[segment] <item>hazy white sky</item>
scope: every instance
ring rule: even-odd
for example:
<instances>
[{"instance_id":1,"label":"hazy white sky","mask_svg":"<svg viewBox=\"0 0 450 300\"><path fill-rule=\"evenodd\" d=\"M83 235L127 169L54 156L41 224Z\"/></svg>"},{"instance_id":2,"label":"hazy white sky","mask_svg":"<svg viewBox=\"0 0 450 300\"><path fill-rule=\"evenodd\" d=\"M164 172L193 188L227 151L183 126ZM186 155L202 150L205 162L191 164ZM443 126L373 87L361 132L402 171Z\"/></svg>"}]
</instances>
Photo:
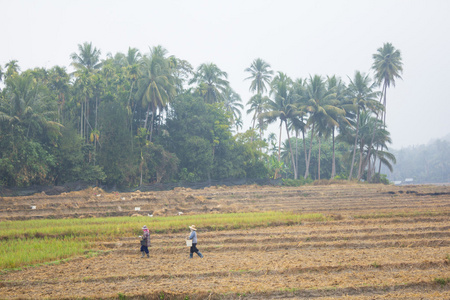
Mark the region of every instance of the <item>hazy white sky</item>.
<instances>
[{"instance_id":1,"label":"hazy white sky","mask_svg":"<svg viewBox=\"0 0 450 300\"><path fill-rule=\"evenodd\" d=\"M107 53L126 52L129 47L135 47L145 54L151 46L162 45L173 55L188 61L196 68L202 63L212 62L228 74L232 88L240 94L244 103L250 98L249 81L243 81L249 75L243 71L254 59L259 57L270 63L274 71L281 71L294 79L317 74L324 76L337 75L347 82L356 70L371 74L372 56L385 42L389 42L402 52L404 67L403 80L397 80L396 87L387 91L387 124L393 140L392 149L427 143L430 139L441 138L450 132L450 97L446 87L450 82L450 1L444 0L378 0L374 1L354 0L310 0L306 1L232 0L222 1L206 0L124 1L0 0L1 24L0 62L1 66L13 59L17 59L22 70L35 67L70 66L70 53L77 51L77 45L87 41L102 51L102 59ZM243 129L249 129L251 116L248 116ZM278 128L273 126L272 130L278 134Z\"/></svg>"}]
</instances>

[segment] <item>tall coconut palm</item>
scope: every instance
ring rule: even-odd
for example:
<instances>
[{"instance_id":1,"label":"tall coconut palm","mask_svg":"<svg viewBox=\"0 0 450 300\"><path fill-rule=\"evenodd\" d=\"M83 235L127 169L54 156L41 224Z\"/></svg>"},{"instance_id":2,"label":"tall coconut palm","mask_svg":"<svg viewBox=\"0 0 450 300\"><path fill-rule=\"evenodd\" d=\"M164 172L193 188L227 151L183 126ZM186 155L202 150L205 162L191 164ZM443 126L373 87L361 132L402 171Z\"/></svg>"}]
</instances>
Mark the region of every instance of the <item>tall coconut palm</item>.
<instances>
[{"instance_id":1,"label":"tall coconut palm","mask_svg":"<svg viewBox=\"0 0 450 300\"><path fill-rule=\"evenodd\" d=\"M49 106L45 100L46 94L43 86L38 84L30 72L24 72L23 74L11 77L8 81L6 93L10 107L9 112L9 117L6 113L1 119L14 123L23 128L27 138L32 136L41 139L43 135L56 136L61 126L58 122L54 122L56 111L53 107Z\"/></svg>"},{"instance_id":2,"label":"tall coconut palm","mask_svg":"<svg viewBox=\"0 0 450 300\"><path fill-rule=\"evenodd\" d=\"M270 70L271 66L266 62L260 58L256 58L252 63L250 67L245 69L245 72L249 72L251 75L244 80L252 79L249 90L254 93L262 95L268 90L266 84L270 85L271 80L273 72L274 71Z\"/></svg>"},{"instance_id":3,"label":"tall coconut palm","mask_svg":"<svg viewBox=\"0 0 450 300\"><path fill-rule=\"evenodd\" d=\"M20 68L17 60L12 60L5 64L6 71L4 75L5 81L12 77L12 76L17 75L19 74Z\"/></svg>"},{"instance_id":4,"label":"tall coconut palm","mask_svg":"<svg viewBox=\"0 0 450 300\"><path fill-rule=\"evenodd\" d=\"M174 77L177 91L178 95L179 94L183 93L185 89L184 85L188 80L191 75L192 77L193 71L193 67L188 61L180 59L174 56L170 56L169 59L169 66Z\"/></svg>"},{"instance_id":5,"label":"tall coconut palm","mask_svg":"<svg viewBox=\"0 0 450 300\"><path fill-rule=\"evenodd\" d=\"M72 60L71 65L77 70L73 73L77 79L75 83L82 99L84 100L80 100L81 104L80 125L80 135L89 143L89 128L94 129L89 121L91 102L95 98L96 100L95 113L96 111L95 120L95 124L97 120L98 96L97 98L93 97L96 93L95 83L99 78L95 77L95 73L99 70L102 65L100 59L101 51L92 45L92 42L86 42L82 44L78 44L78 49L79 53L73 53L69 56Z\"/></svg>"},{"instance_id":6,"label":"tall coconut palm","mask_svg":"<svg viewBox=\"0 0 450 300\"><path fill-rule=\"evenodd\" d=\"M236 129L236 133L238 133L240 128L241 130L243 127L243 123L242 116L238 117L236 120L235 118L234 125Z\"/></svg>"},{"instance_id":7,"label":"tall coconut palm","mask_svg":"<svg viewBox=\"0 0 450 300\"><path fill-rule=\"evenodd\" d=\"M235 124L236 120L241 119L242 115L241 110L243 109L243 105L240 102L242 101L240 95L235 92L232 88L228 86L224 93L224 103L225 109L231 116L231 124Z\"/></svg>"},{"instance_id":8,"label":"tall coconut palm","mask_svg":"<svg viewBox=\"0 0 450 300\"><path fill-rule=\"evenodd\" d=\"M311 132L311 138L304 179L306 179L309 175L309 169L311 157L312 144L317 130L319 133L319 138L332 126L339 126L338 122L332 117L341 113L339 108L336 105L336 93L327 90L324 79L320 75L316 75L313 77L310 76L305 93L308 100L307 101L305 108L310 114L307 124L307 127L312 127Z\"/></svg>"},{"instance_id":9,"label":"tall coconut palm","mask_svg":"<svg viewBox=\"0 0 450 300\"><path fill-rule=\"evenodd\" d=\"M245 113L249 114L253 113L252 122L253 120L252 128L255 129L257 124L256 125L257 120L259 122L258 126L260 131L260 140L262 137L262 132L264 127L263 123L264 123L262 119L259 118L260 114L261 114L267 111L268 107L269 97L265 96L263 96L260 94L255 94L255 95L251 97L247 103L250 107Z\"/></svg>"},{"instance_id":10,"label":"tall coconut palm","mask_svg":"<svg viewBox=\"0 0 450 300\"><path fill-rule=\"evenodd\" d=\"M378 84L382 84L382 88L381 97L383 101L384 111L380 117L383 121L383 125L386 126L386 100L387 88L389 88L391 84L395 87L395 79L400 78L403 71L403 65L400 50L396 49L391 43L385 43L382 47L378 48L376 53L373 56L374 62L372 68L375 73L375 79ZM368 180L370 181L370 171ZM381 168L381 161L380 163L380 170ZM370 148L369 151L370 154Z\"/></svg>"},{"instance_id":11,"label":"tall coconut palm","mask_svg":"<svg viewBox=\"0 0 450 300\"><path fill-rule=\"evenodd\" d=\"M391 85L395 87L395 80L398 78L402 79L401 75L403 71L403 66L401 54L400 50L396 49L391 43L385 43L383 46L377 49L377 53L373 54L373 59L374 61L372 67L375 73L375 79L378 84L382 85L382 91L381 95L385 109L384 112L383 123L386 124L386 94L387 90Z\"/></svg>"},{"instance_id":12,"label":"tall coconut palm","mask_svg":"<svg viewBox=\"0 0 450 300\"><path fill-rule=\"evenodd\" d=\"M347 104L352 111L356 112L356 130L352 158L350 171L348 179L351 180L353 175L353 171L355 160L357 146L357 142L359 133L360 117L361 112L367 109L374 112L381 110L376 99L380 92L374 91L376 83L372 82L371 78L363 73L356 71L353 79L351 79L347 90L348 96Z\"/></svg>"},{"instance_id":13,"label":"tall coconut palm","mask_svg":"<svg viewBox=\"0 0 450 300\"><path fill-rule=\"evenodd\" d=\"M362 111L360 115L359 134L358 138L359 146L359 153L360 157L359 161L358 180L362 178L364 171L367 165L368 180L369 179L371 166L375 162L375 158L378 157L382 162L384 164L389 167L385 160L389 160L395 162L395 157L383 150L376 150L380 147L388 150L387 144L391 143L390 133L382 125L382 121L376 117L369 111Z\"/></svg>"},{"instance_id":14,"label":"tall coconut palm","mask_svg":"<svg viewBox=\"0 0 450 300\"><path fill-rule=\"evenodd\" d=\"M94 89L95 75L86 68L80 69L75 72L76 80L74 84L74 88L75 96L80 105L80 136L88 142L88 128L91 127L89 121L89 110L90 106L89 103L91 98L92 100L94 93Z\"/></svg>"},{"instance_id":15,"label":"tall coconut palm","mask_svg":"<svg viewBox=\"0 0 450 300\"><path fill-rule=\"evenodd\" d=\"M306 109L306 96L305 98L306 81L300 78L294 81L293 88L293 92L296 98L296 104L297 108L300 113L299 117L291 120L292 126L295 131L296 137L297 139L299 131L301 131L303 144L305 165L307 161L306 141L305 136L307 128L307 121L308 113ZM298 142L296 142L296 162L298 162Z\"/></svg>"},{"instance_id":16,"label":"tall coconut palm","mask_svg":"<svg viewBox=\"0 0 450 300\"><path fill-rule=\"evenodd\" d=\"M149 141L152 141L153 125L157 109L163 109L175 95L176 92L173 78L170 72L167 60L165 57L166 51L160 45L151 49L151 51L149 55L144 56L141 70L142 76L139 80L138 87L137 99L141 101L142 107L147 109L144 124L144 128L147 129L148 117L152 110L152 118L150 123L149 136Z\"/></svg>"},{"instance_id":17,"label":"tall coconut palm","mask_svg":"<svg viewBox=\"0 0 450 300\"><path fill-rule=\"evenodd\" d=\"M249 72L250 76L244 79L247 80L252 80L250 86L249 90L254 93L256 92L256 94L250 98L247 104L251 107L247 110L247 114L254 113L252 118L253 122L253 130L256 126L256 120L259 119L259 123L260 139L262 139L263 125L263 121L259 117L260 114L266 111L266 106L269 98L263 95L267 90L267 86L270 85L273 73L273 70L270 70L271 66L261 58L257 58L252 62L251 66L245 69L245 72Z\"/></svg>"},{"instance_id":18,"label":"tall coconut palm","mask_svg":"<svg viewBox=\"0 0 450 300\"><path fill-rule=\"evenodd\" d=\"M100 59L101 51L92 45L92 41L91 43L86 42L78 45L78 49L79 53L73 53L69 56L72 60L71 65L78 70L83 69L87 69L90 71L98 70L102 66Z\"/></svg>"},{"instance_id":19,"label":"tall coconut palm","mask_svg":"<svg viewBox=\"0 0 450 300\"><path fill-rule=\"evenodd\" d=\"M280 162L281 156L281 144L282 128L284 123L286 129L290 150L294 172L294 178L297 179L297 169L293 154L289 131L288 121L297 117L301 114L296 105L296 99L291 89L293 81L285 74L279 71L278 74L273 80L271 84L271 92L275 99L268 102L268 111L260 115L260 118L266 120L270 123L280 119L280 131L279 140L278 159Z\"/></svg>"},{"instance_id":20,"label":"tall coconut palm","mask_svg":"<svg viewBox=\"0 0 450 300\"><path fill-rule=\"evenodd\" d=\"M226 90L229 85L228 79L228 74L220 69L218 66L213 63L204 63L199 66L189 84L197 83L198 87L197 89L204 99L206 103L224 102L224 94Z\"/></svg>"},{"instance_id":21,"label":"tall coconut palm","mask_svg":"<svg viewBox=\"0 0 450 300\"><path fill-rule=\"evenodd\" d=\"M346 87L342 80L334 75L327 78L327 83L328 93L334 93L335 97L333 105L337 108L329 111L329 112L334 120L339 124L337 125L331 124L328 134L331 134L332 138L332 165L331 178L334 178L336 175L336 167L335 144L335 132L338 127L340 128L342 125L349 126L350 124L346 117L346 108L344 104L345 100L346 92Z\"/></svg>"},{"instance_id":22,"label":"tall coconut palm","mask_svg":"<svg viewBox=\"0 0 450 300\"><path fill-rule=\"evenodd\" d=\"M49 82L48 87L57 95L58 103L58 122L63 122L64 118L62 113L65 105L66 97L68 95L70 86L70 77L65 68L63 67L56 66L49 70Z\"/></svg>"},{"instance_id":23,"label":"tall coconut palm","mask_svg":"<svg viewBox=\"0 0 450 300\"><path fill-rule=\"evenodd\" d=\"M137 48L133 48L129 47L126 56L126 61L129 66L136 65L138 65L140 62L140 58L141 60L142 56L140 52Z\"/></svg>"}]
</instances>

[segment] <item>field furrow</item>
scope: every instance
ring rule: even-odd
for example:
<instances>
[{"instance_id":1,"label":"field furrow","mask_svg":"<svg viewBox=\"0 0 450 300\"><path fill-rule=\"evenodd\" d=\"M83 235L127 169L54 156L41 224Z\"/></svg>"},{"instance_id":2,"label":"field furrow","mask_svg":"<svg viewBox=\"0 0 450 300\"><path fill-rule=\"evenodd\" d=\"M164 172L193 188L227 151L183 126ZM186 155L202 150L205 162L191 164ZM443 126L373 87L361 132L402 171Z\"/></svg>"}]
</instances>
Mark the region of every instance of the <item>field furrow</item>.
<instances>
[{"instance_id":1,"label":"field furrow","mask_svg":"<svg viewBox=\"0 0 450 300\"><path fill-rule=\"evenodd\" d=\"M6 220L54 217L89 216L93 219L103 216L141 214L151 231L150 258L140 258L139 238L129 235L112 237L108 240L92 242L89 248L99 252L95 255L84 255L57 263L25 267L18 270L0 273L0 299L116 299L122 297L129 299L327 299L450 299L450 187L416 186L405 187L361 185L341 185L337 186L312 186L296 188L260 187L207 188L197 191L182 189L165 192L110 194L101 191L53 196L43 196L1 199L0 218ZM202 214L215 214L218 218L232 212L244 212L270 211L322 213L325 217L319 221L278 222L274 220L248 225L241 218L225 226L217 224L201 227ZM177 220L179 212L193 218L188 221L198 225L198 247L205 257L189 259L189 250L184 241L189 232L187 226L184 232L175 226L162 230L158 227L168 215ZM36 210L29 210L28 205L36 205ZM35 234L34 239L45 237Z\"/></svg>"}]
</instances>

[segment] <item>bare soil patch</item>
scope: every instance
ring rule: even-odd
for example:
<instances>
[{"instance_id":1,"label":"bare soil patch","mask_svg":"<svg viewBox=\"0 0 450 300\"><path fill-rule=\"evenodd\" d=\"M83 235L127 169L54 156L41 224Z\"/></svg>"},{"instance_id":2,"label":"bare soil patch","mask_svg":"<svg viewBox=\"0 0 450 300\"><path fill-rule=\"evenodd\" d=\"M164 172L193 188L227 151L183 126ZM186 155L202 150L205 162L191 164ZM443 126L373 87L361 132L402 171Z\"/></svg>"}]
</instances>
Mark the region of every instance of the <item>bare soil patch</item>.
<instances>
[{"instance_id":1,"label":"bare soil patch","mask_svg":"<svg viewBox=\"0 0 450 300\"><path fill-rule=\"evenodd\" d=\"M242 230L210 231L200 228L198 247L205 257L188 259L189 249L183 244L186 233L166 234L152 234L151 259L140 258L138 239L124 238L96 245L97 249L107 250L105 254L95 257L74 259L62 264L26 268L0 275L0 299L72 298L111 299L124 296L128 299L317 299L450 299L450 284L441 284L437 279L450 279L450 186L409 186L405 187L349 184L345 185L311 186L294 188L262 186L217 187L198 190L180 189L164 192L108 193L95 189L55 196L39 195L0 199L0 219L5 220L40 218L98 217L140 214L163 215L266 211L292 211L302 213L319 212L335 218L331 222L306 222L300 225L271 227Z\"/></svg>"}]
</instances>

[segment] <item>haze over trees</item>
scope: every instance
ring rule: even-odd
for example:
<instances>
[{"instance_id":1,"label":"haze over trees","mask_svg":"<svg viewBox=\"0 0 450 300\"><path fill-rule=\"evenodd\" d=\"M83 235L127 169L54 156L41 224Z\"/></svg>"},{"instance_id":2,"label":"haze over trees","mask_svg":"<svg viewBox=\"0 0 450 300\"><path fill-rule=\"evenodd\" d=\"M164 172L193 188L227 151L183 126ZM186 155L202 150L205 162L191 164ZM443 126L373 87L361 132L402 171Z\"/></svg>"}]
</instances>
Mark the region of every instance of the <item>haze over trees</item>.
<instances>
[{"instance_id":1,"label":"haze over trees","mask_svg":"<svg viewBox=\"0 0 450 300\"><path fill-rule=\"evenodd\" d=\"M270 64L261 58L256 58L245 70L250 91L254 95L249 99L242 99L231 87L225 70L213 63L203 63L195 68L187 61L172 55L162 45L154 46L146 53L130 47L126 53L109 54L102 57L102 51L86 41L71 55L73 72L62 66L21 70L18 61L12 60L0 68L0 177L2 186L56 185L79 181L118 187L134 187L155 182L188 181L235 178L274 178L310 180L334 178L364 180L379 182L381 165L391 169L396 160L388 148L391 141L385 122L387 91L400 77L403 70L400 51L387 43L374 54L373 75L359 71L344 80L336 76L315 74L305 78L291 78L281 71L272 70ZM251 118L251 127L242 133L243 112ZM279 134L265 132L272 121L280 126ZM287 139L282 141L283 132L287 134Z\"/></svg>"}]
</instances>

